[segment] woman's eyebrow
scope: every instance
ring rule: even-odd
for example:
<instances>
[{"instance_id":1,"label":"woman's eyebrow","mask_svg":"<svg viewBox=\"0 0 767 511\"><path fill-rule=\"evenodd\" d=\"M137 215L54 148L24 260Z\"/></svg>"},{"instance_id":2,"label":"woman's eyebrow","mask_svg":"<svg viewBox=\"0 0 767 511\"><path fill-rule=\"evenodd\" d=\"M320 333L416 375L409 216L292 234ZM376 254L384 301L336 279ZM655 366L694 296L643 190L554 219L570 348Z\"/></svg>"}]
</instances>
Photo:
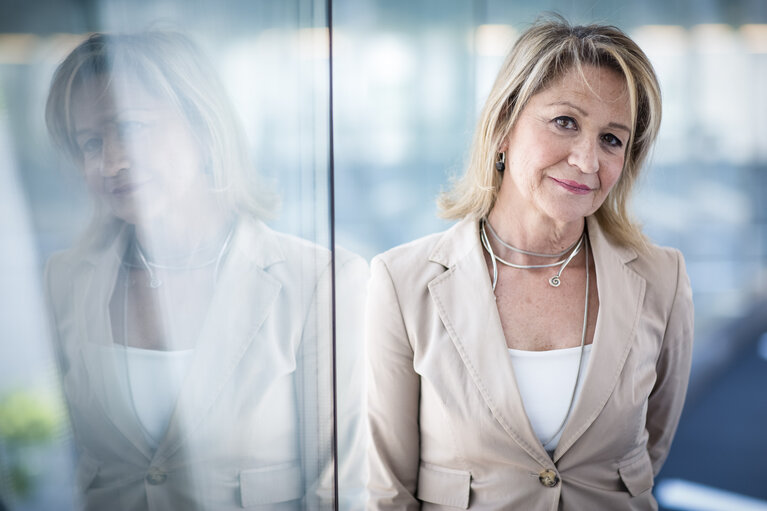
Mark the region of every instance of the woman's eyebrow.
<instances>
[{"instance_id":1,"label":"woman's eyebrow","mask_svg":"<svg viewBox=\"0 0 767 511\"><path fill-rule=\"evenodd\" d=\"M589 113L584 110L576 105L570 102L566 101L560 101L549 104L549 106L562 106L560 105L568 106L576 110L580 113L585 117L588 117ZM624 130L630 135L632 130L628 127L622 124L614 122L610 122L607 126L611 128Z\"/></svg>"}]
</instances>

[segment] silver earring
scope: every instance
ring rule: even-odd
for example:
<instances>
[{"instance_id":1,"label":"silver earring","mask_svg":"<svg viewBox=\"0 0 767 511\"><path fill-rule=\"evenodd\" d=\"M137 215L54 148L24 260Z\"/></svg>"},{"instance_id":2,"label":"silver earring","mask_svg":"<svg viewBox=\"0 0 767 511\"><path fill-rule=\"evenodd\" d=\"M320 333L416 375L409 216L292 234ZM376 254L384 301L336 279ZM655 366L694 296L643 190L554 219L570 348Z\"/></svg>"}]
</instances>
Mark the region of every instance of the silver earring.
<instances>
[{"instance_id":1,"label":"silver earring","mask_svg":"<svg viewBox=\"0 0 767 511\"><path fill-rule=\"evenodd\" d=\"M502 152L498 154L498 159L495 164L495 167L497 171L502 172L505 170L505 152Z\"/></svg>"}]
</instances>

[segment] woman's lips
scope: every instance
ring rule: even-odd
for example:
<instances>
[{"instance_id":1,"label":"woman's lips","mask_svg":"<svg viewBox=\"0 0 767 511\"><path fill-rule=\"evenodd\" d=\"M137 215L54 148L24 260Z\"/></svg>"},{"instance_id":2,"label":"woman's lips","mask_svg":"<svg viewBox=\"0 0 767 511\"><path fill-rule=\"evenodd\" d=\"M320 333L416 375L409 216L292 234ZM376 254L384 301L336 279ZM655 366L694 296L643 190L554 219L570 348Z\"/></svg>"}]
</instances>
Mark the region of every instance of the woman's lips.
<instances>
[{"instance_id":1,"label":"woman's lips","mask_svg":"<svg viewBox=\"0 0 767 511\"><path fill-rule=\"evenodd\" d=\"M565 189L573 193L580 195L584 195L589 193L593 190L588 186L574 181L562 179L551 178L553 181Z\"/></svg>"},{"instance_id":2,"label":"woman's lips","mask_svg":"<svg viewBox=\"0 0 767 511\"><path fill-rule=\"evenodd\" d=\"M115 196L124 196L129 194L144 186L148 181L142 182L127 182L121 183L115 186L110 187L110 193Z\"/></svg>"}]
</instances>

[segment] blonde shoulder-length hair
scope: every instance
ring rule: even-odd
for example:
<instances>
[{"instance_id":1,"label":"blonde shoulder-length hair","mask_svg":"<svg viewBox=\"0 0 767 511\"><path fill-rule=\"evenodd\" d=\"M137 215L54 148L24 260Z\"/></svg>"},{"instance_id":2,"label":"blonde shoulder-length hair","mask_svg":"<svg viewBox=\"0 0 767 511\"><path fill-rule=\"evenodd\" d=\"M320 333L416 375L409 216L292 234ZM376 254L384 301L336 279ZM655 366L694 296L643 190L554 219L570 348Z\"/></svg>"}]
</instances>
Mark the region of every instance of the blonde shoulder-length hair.
<instances>
[{"instance_id":1,"label":"blonde shoulder-length hair","mask_svg":"<svg viewBox=\"0 0 767 511\"><path fill-rule=\"evenodd\" d=\"M86 84L98 84L105 90L114 79L135 78L149 92L165 100L177 110L187 122L202 149L205 160L205 172L210 175L211 188L217 195L222 206L260 218L270 217L277 204L277 197L261 182L250 164L243 133L238 119L215 69L192 40L180 33L169 31L149 31L131 34L116 34L94 33L74 49L57 68L53 76L46 105L46 122L51 139L77 166L81 166L83 156L76 140L73 119L73 95Z\"/></svg>"},{"instance_id":2,"label":"blonde shoulder-length hair","mask_svg":"<svg viewBox=\"0 0 767 511\"><path fill-rule=\"evenodd\" d=\"M629 94L633 129L626 148L626 157L620 178L595 215L604 231L618 244L642 249L646 242L639 226L632 221L627 210L630 193L659 129L661 118L661 95L658 81L650 61L634 41L616 27L603 25L572 26L562 18L537 22L521 35L505 60L481 113L473 140L466 172L438 201L442 216L451 219L470 217L481 218L487 216L493 207L501 184L502 174L495 169L495 161L500 148L530 98L573 68L581 72L584 64L611 69L624 76Z\"/></svg>"}]
</instances>

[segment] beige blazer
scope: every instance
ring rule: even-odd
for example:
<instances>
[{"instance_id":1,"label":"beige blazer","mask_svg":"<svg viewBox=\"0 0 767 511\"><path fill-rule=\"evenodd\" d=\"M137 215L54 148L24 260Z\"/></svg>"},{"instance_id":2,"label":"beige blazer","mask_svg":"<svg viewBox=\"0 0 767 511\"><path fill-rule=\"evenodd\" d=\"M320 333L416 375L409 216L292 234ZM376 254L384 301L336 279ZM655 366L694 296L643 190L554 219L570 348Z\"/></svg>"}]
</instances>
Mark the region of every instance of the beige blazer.
<instances>
[{"instance_id":1,"label":"beige blazer","mask_svg":"<svg viewBox=\"0 0 767 511\"><path fill-rule=\"evenodd\" d=\"M85 510L223 510L248 508L268 510L332 509L332 469L330 252L300 239L272 231L259 221L244 219L239 222L188 371L167 430L156 449L151 448L132 407L120 394L125 373L91 355L113 344L108 307L128 237L124 223L117 222L103 230L88 243L51 257L46 277L64 390L78 450L78 486ZM354 466L357 453L352 446L362 438L354 407L348 406L362 386L354 382L344 395L348 407L338 412L344 450L342 462ZM337 277L347 283L367 282L367 265L361 258L340 252L336 261ZM360 469L342 471L345 492L359 498L363 484ZM354 326L337 327L339 345L353 352ZM348 371L341 360L339 371Z\"/></svg>"},{"instance_id":2,"label":"beige blazer","mask_svg":"<svg viewBox=\"0 0 767 511\"><path fill-rule=\"evenodd\" d=\"M651 491L654 479L666 457L682 408L689 374L693 332L693 310L690 285L680 252L652 246L646 254L611 244L594 218L587 218L595 262L600 303L593 348L582 391L553 456L549 456L533 432L517 388L480 243L477 221L464 220L448 230L387 251L373 260L366 321L368 361L368 417L371 439L369 454L369 509L576 510L657 510Z\"/></svg>"}]
</instances>

